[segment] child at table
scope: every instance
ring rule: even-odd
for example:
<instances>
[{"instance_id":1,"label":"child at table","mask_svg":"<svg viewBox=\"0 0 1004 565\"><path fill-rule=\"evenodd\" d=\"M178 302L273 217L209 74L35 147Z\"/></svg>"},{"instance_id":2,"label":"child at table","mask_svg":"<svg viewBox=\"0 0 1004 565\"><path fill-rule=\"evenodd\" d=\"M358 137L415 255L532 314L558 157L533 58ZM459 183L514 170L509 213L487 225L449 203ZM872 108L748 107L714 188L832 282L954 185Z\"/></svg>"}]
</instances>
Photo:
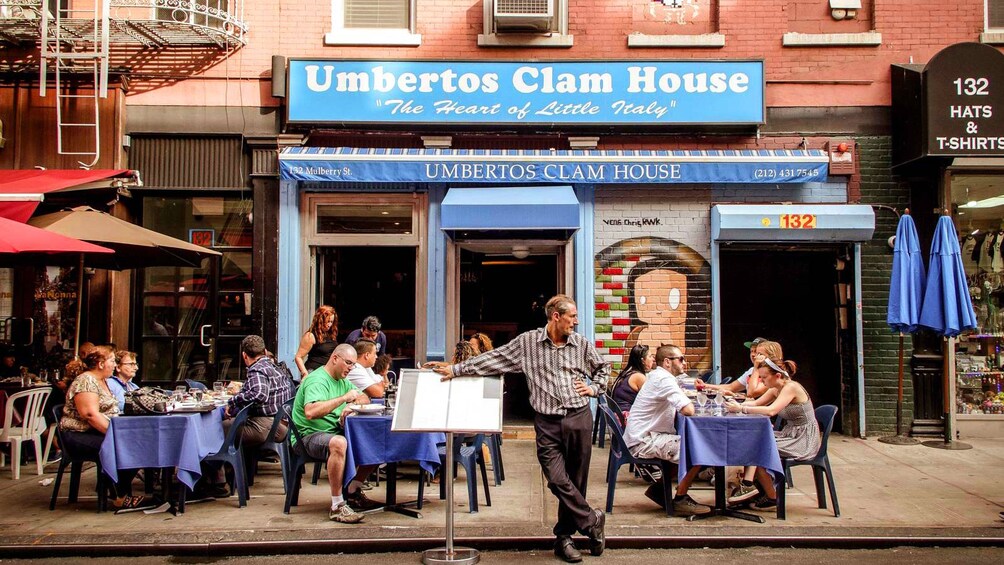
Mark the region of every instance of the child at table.
<instances>
[{"instance_id":1,"label":"child at table","mask_svg":"<svg viewBox=\"0 0 1004 565\"><path fill-rule=\"evenodd\" d=\"M778 414L784 423L781 429L774 432L780 456L785 459L804 460L814 457L818 451L821 443L821 437L812 402L804 387L792 379L798 368L794 361L765 357L758 370L768 390L758 399L748 400L741 405L731 400L726 405L727 410L732 413L759 414L773 417ZM739 488L727 501L732 504L750 503L752 508L758 510L776 510L776 492L771 478L765 470L751 466L747 471Z\"/></svg>"}]
</instances>

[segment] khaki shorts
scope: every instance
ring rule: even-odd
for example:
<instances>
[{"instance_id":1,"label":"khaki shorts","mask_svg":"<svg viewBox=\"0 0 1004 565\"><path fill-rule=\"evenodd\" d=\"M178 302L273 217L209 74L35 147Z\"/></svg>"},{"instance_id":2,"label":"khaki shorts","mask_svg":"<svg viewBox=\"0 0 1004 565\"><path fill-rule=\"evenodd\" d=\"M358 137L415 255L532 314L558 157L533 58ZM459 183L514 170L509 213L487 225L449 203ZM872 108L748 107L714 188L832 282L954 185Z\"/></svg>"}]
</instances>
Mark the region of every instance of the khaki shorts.
<instances>
[{"instance_id":1,"label":"khaki shorts","mask_svg":"<svg viewBox=\"0 0 1004 565\"><path fill-rule=\"evenodd\" d=\"M646 458L667 460L675 463L679 463L680 436L666 433L659 433L653 432L644 437L639 444L637 444L631 448L632 454L637 458Z\"/></svg>"}]
</instances>

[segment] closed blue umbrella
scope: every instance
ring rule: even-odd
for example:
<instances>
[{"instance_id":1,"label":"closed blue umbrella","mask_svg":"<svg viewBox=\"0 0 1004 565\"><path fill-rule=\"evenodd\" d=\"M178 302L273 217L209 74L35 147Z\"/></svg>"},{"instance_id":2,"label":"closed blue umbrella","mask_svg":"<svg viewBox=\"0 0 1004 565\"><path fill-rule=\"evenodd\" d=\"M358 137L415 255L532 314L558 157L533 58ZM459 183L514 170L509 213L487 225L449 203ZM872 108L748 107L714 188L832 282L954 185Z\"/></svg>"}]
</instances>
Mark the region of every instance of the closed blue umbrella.
<instances>
[{"instance_id":1,"label":"closed blue umbrella","mask_svg":"<svg viewBox=\"0 0 1004 565\"><path fill-rule=\"evenodd\" d=\"M942 216L939 220L933 237L926 288L919 324L945 337L954 337L965 331L976 328L976 317L971 301L956 230L952 221L948 216Z\"/></svg>"},{"instance_id":2,"label":"closed blue umbrella","mask_svg":"<svg viewBox=\"0 0 1004 565\"><path fill-rule=\"evenodd\" d=\"M887 322L894 331L912 334L918 329L926 275L915 223L910 215L906 213L900 217L895 239L892 275L890 283Z\"/></svg>"},{"instance_id":3,"label":"closed blue umbrella","mask_svg":"<svg viewBox=\"0 0 1004 565\"><path fill-rule=\"evenodd\" d=\"M902 417L904 394L904 333L913 333L918 329L925 282L925 270L918 237L914 221L908 211L900 217L895 239L892 275L890 285L887 315L887 322L893 330L899 332L899 358L898 391L896 411L896 435L880 438L881 442L899 445L909 445L918 443L916 440L905 435L902 430Z\"/></svg>"},{"instance_id":4,"label":"closed blue umbrella","mask_svg":"<svg viewBox=\"0 0 1004 565\"><path fill-rule=\"evenodd\" d=\"M941 216L938 221L932 242L929 269L919 324L945 337L954 337L965 331L974 329L977 323L969 292L956 230L952 221L948 216ZM970 445L953 441L951 414L955 403L950 395L948 357L946 351L944 371L944 441L924 442L927 446L951 449L969 449Z\"/></svg>"}]
</instances>

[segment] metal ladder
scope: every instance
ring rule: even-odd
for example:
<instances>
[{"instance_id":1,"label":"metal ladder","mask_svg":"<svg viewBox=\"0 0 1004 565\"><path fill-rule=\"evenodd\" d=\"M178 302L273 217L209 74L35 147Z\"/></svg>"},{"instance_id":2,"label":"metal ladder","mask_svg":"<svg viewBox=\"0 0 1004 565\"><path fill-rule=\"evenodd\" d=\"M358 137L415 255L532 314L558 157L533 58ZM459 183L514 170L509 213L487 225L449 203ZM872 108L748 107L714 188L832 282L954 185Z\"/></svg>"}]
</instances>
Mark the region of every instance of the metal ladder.
<instances>
[{"instance_id":1,"label":"metal ladder","mask_svg":"<svg viewBox=\"0 0 1004 565\"><path fill-rule=\"evenodd\" d=\"M57 139L57 154L76 156L90 159L78 161L83 168L90 168L97 164L100 156L100 135L99 98L107 98L108 69L109 65L109 17L111 0L98 0L91 6L75 10L57 0L54 14L44 7L50 3L44 2L41 16L40 96L44 97L48 88L48 72L50 64L54 71L54 90L56 95ZM64 74L77 74L88 69L92 74L94 87L90 94L77 94L63 83ZM70 132L93 132L93 144L86 144L79 141L87 136L72 136ZM78 24L89 20L93 22L89 29ZM76 141L80 146L68 147L68 139ZM66 20L73 20L74 26L64 25ZM91 108L87 108L85 100L90 100Z\"/></svg>"}]
</instances>

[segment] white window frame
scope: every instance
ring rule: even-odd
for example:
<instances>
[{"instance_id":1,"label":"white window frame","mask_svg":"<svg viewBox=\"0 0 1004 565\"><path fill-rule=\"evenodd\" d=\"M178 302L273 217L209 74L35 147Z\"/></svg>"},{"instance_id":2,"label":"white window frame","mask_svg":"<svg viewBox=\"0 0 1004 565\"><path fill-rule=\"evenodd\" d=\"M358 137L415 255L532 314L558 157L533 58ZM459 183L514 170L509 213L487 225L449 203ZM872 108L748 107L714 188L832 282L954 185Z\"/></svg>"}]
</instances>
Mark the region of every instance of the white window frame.
<instances>
[{"instance_id":1,"label":"white window frame","mask_svg":"<svg viewBox=\"0 0 1004 565\"><path fill-rule=\"evenodd\" d=\"M990 27L990 12L989 0L984 0L984 31L980 35L980 43L999 45L1004 44L1004 27L998 27L994 28Z\"/></svg>"},{"instance_id":2,"label":"white window frame","mask_svg":"<svg viewBox=\"0 0 1004 565\"><path fill-rule=\"evenodd\" d=\"M549 34L532 34L496 33L494 23L494 0L483 0L483 33L478 35L478 46L483 47L545 47L568 48L573 46L573 36L568 32L569 4L568 0L555 0L555 31Z\"/></svg>"},{"instance_id":3,"label":"white window frame","mask_svg":"<svg viewBox=\"0 0 1004 565\"><path fill-rule=\"evenodd\" d=\"M419 46L421 42L421 34L415 33L416 25L416 8L417 0L410 0L409 14L410 20L408 28L388 28L384 29L364 28L346 28L344 22L345 0L331 0L331 31L325 34L324 43L328 45L374 45L397 46Z\"/></svg>"}]
</instances>

